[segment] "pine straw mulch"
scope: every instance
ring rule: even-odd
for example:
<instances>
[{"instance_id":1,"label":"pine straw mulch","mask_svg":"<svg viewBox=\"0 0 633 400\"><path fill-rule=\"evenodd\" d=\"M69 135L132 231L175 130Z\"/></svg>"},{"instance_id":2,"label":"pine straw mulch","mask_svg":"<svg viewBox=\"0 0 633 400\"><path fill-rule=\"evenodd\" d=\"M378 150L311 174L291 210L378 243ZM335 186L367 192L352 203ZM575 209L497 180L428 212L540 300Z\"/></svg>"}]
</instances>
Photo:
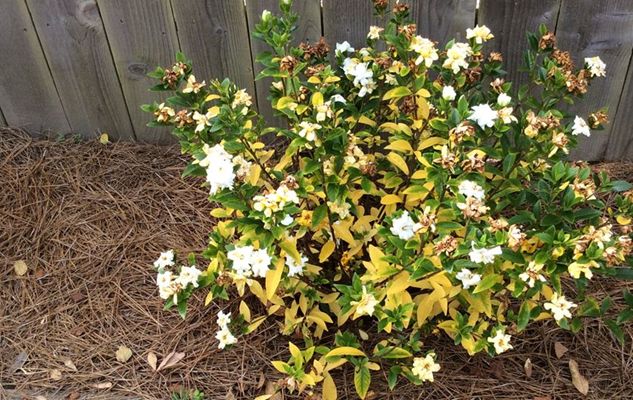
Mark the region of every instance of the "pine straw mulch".
<instances>
[{"instance_id":1,"label":"pine straw mulch","mask_svg":"<svg viewBox=\"0 0 633 400\"><path fill-rule=\"evenodd\" d=\"M240 341L232 351L218 351L213 335L216 304L205 308L197 298L184 322L173 312L164 312L155 285L151 263L165 248L174 248L181 254L202 249L213 222L205 191L196 180L179 178L185 162L176 148L122 143L106 145L32 140L20 131L4 129L0 131L0 258L4 266L0 272L0 398L33 399L38 395L51 399L168 399L170 389L178 385L203 390L209 399L252 399L279 377L269 366L269 359L285 357L286 339L279 337L273 323L256 335ZM430 338L426 345L436 348L442 368L434 383L420 387L401 384L395 393L389 393L383 385L376 385L375 399L576 399L581 397L572 385L568 362L574 358L591 385L588 399L633 399L633 366L632 327L628 328L625 348L619 346L602 323L590 321L576 337L547 322L538 324L514 340L515 350L494 359L468 356L443 336ZM170 369L155 373L145 360L150 351L158 354L159 361L173 350L187 353L182 363ZM341 399L353 398L352 372L349 368L337 376ZM599 280L592 286L597 296L619 296L622 288ZM134 356L124 364L116 360L115 352L121 345L131 348ZM23 276L15 275L13 262L25 259L29 271ZM554 354L556 341L570 349L560 360ZM622 164L610 170L629 171L625 177L632 177L633 164ZM529 378L523 367L529 357L534 369ZM53 370L61 372L61 377L50 375ZM70 359L76 368L64 364ZM374 376L377 384L384 377Z\"/></svg>"}]
</instances>

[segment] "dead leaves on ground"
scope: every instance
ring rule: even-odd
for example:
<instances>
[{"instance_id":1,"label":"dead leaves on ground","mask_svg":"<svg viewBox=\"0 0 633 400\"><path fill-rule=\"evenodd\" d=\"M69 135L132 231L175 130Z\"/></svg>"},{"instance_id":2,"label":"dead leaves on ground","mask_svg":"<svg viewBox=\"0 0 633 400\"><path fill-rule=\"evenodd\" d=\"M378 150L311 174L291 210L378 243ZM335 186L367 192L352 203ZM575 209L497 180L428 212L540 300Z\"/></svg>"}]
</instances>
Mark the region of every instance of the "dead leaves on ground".
<instances>
[{"instance_id":1,"label":"dead leaves on ground","mask_svg":"<svg viewBox=\"0 0 633 400\"><path fill-rule=\"evenodd\" d=\"M27 272L28 271L28 267L25 261L23 260L19 260L14 263L14 270L17 276L24 276Z\"/></svg>"},{"instance_id":2,"label":"dead leaves on ground","mask_svg":"<svg viewBox=\"0 0 633 400\"><path fill-rule=\"evenodd\" d=\"M128 361L131 358L132 354L132 350L125 346L120 346L116 352L115 354L118 361L124 363Z\"/></svg>"},{"instance_id":3,"label":"dead leaves on ground","mask_svg":"<svg viewBox=\"0 0 633 400\"><path fill-rule=\"evenodd\" d=\"M587 379L579 372L578 365L576 361L570 358L569 363L569 367L571 374L573 384L578 391L584 395L587 395L589 388L589 383Z\"/></svg>"},{"instance_id":4,"label":"dead leaves on ground","mask_svg":"<svg viewBox=\"0 0 633 400\"><path fill-rule=\"evenodd\" d=\"M166 356L156 370L158 372L165 369L172 367L182 360L185 356L185 352L172 352L167 356Z\"/></svg>"}]
</instances>

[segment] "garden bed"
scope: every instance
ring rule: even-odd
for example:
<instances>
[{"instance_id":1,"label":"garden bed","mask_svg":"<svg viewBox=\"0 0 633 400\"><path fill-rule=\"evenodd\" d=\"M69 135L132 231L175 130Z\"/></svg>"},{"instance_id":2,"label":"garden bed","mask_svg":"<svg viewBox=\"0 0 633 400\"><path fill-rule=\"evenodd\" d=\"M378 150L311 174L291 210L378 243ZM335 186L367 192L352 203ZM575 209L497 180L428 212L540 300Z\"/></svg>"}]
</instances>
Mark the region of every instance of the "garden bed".
<instances>
[{"instance_id":1,"label":"garden bed","mask_svg":"<svg viewBox=\"0 0 633 400\"><path fill-rule=\"evenodd\" d=\"M185 322L174 312L163 311L151 265L159 252L172 247L182 254L201 251L213 223L206 191L195 179L179 177L186 163L177 148L135 144L33 140L17 130L0 130L0 255L5 262L0 277L0 398L30 399L40 395L48 399L103 399L126 398L165 399L176 385L203 390L209 399L253 399L279 378L267 362L286 350L287 340L278 336L274 323L227 351L219 351L214 337L217 306L203 307L200 297L192 303ZM433 384L399 386L395 395L378 386L374 399L575 399L581 397L570 379L569 360L577 360L580 372L589 380L589 399L633 399L633 367L632 326L628 327L624 349L614 339L605 325L588 321L577 337L561 329L551 320L534 325L513 340L514 349L493 359L483 355L472 358L442 335L428 339L427 343L437 350L442 368ZM146 360L149 353L157 354L158 364L172 351L185 352L184 360L172 367L156 373ZM596 297L620 297L622 289L605 280L595 280L590 287ZM350 368L337 376L340 399L355 398ZM633 163L597 165L620 179L632 179ZM115 354L121 345L130 348L133 356L126 362L118 361ZM13 266L17 260L24 260L28 269L24 275L18 275ZM559 358L554 349L562 345L569 350ZM532 364L531 371L525 369L528 358Z\"/></svg>"}]
</instances>

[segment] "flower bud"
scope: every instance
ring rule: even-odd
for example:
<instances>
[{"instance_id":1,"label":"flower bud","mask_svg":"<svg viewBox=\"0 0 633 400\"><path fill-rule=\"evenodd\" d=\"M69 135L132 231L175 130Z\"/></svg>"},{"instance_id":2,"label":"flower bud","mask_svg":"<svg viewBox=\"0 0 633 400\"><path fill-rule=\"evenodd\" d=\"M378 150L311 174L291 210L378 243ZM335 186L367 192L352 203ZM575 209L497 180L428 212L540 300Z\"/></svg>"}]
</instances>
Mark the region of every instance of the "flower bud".
<instances>
[{"instance_id":1,"label":"flower bud","mask_svg":"<svg viewBox=\"0 0 633 400\"><path fill-rule=\"evenodd\" d=\"M264 22L269 22L272 16L271 12L268 10L264 10L262 13L261 20Z\"/></svg>"}]
</instances>

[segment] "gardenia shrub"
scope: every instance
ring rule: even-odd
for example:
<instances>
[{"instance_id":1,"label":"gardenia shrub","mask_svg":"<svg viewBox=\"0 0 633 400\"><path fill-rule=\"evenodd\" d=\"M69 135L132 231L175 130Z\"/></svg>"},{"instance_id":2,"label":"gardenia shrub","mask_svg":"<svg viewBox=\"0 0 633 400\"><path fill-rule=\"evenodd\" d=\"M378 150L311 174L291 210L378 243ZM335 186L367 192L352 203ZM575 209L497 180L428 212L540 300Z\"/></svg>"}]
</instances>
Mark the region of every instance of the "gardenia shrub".
<instances>
[{"instance_id":1,"label":"gardenia shrub","mask_svg":"<svg viewBox=\"0 0 633 400\"><path fill-rule=\"evenodd\" d=\"M375 12L386 22L384 27L370 26L366 47L355 49L347 42L337 44L333 52L324 40L292 46L292 35L297 19L288 0L281 1L281 16L265 11L253 34L272 48L256 57L263 67L259 77L273 77L270 98L274 109L287 120L287 127L269 127L252 106L251 96L228 80L199 80L182 54L174 66L151 73L159 82L155 89L175 92L164 103L143 106L154 115L153 126L170 126L191 161L183 174L205 177L216 223L203 256L209 263L205 268L195 267L196 255L179 258L169 249L155 263L159 296L185 316L188 300L197 290L206 294L206 304L228 305L217 316L217 346L223 350L251 335L267 319L277 322L280 332L289 337L290 358L271 362L285 376L278 389L320 394L324 400L337 398L332 370L352 363L355 387L361 399L367 396L373 371L383 370L391 389L403 378L417 384L433 381L442 357L423 343L429 335L446 335L472 355L483 351L492 356L512 349L513 337L533 321L552 319L562 328L579 331L583 317L603 317L617 338L624 340L620 325L632 318L633 295L624 293L629 306L616 316L607 313L610 303L588 297L584 291L596 274L631 279L632 230L633 198L630 184L593 173L586 163L565 161L580 135L588 137L608 119L603 109L582 117L567 112L575 98L582 98L593 80L605 76L605 65L598 57L588 58L576 69L569 54L557 47L555 36L544 27L530 35L524 62L530 83L515 89L503 77L501 53L483 53L484 44L495 37L485 25L466 30L466 42L451 41L443 46L416 34L406 3L388 11L386 1L374 0Z\"/></svg>"}]
</instances>

